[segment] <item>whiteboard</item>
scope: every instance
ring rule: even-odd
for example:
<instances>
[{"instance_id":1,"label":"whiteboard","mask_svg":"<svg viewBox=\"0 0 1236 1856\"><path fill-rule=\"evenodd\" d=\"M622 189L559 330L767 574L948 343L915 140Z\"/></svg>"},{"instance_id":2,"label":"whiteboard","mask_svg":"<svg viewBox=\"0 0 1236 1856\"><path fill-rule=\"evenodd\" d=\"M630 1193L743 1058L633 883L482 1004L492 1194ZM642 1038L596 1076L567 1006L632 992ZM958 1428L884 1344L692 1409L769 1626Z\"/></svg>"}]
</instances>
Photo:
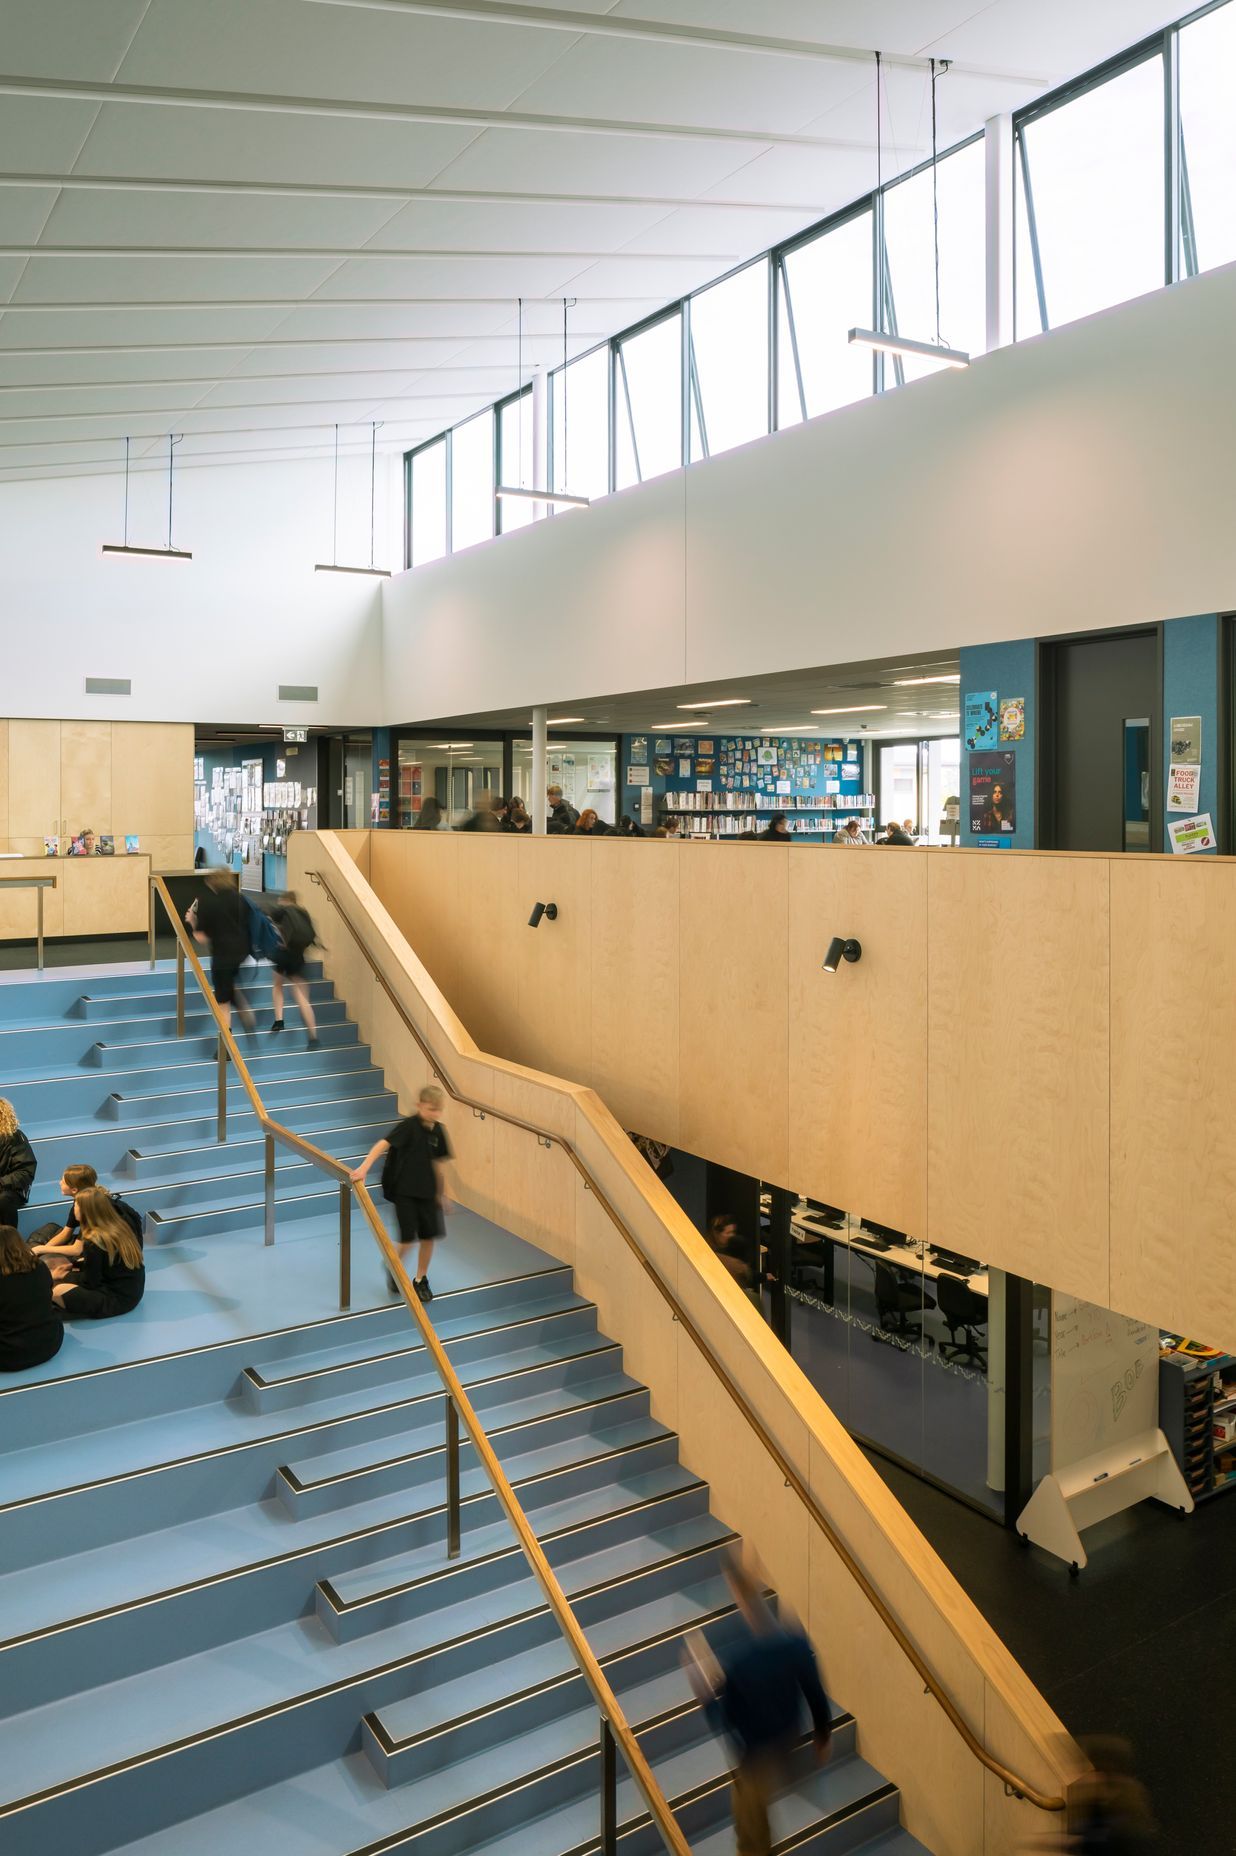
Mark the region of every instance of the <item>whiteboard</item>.
<instances>
[{"instance_id":1,"label":"whiteboard","mask_svg":"<svg viewBox=\"0 0 1236 1856\"><path fill-rule=\"evenodd\" d=\"M1055 1292L1052 1298L1052 1472L1057 1473L1089 1456L1158 1426L1158 1332L1155 1326Z\"/></svg>"}]
</instances>

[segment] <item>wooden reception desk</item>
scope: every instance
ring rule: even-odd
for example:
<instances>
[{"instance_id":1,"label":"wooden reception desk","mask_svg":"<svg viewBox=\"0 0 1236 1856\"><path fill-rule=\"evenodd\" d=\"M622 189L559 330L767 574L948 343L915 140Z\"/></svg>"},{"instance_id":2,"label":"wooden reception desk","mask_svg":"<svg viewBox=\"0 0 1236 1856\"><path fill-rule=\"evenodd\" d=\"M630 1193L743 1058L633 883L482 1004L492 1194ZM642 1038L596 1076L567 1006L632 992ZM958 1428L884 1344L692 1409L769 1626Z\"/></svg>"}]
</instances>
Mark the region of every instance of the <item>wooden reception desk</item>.
<instances>
[{"instance_id":1,"label":"wooden reception desk","mask_svg":"<svg viewBox=\"0 0 1236 1856\"><path fill-rule=\"evenodd\" d=\"M38 890L6 885L5 880L57 879L55 887L42 890L45 938L146 933L148 921L148 899L151 858L147 853L101 857L0 857L0 941L35 938Z\"/></svg>"}]
</instances>

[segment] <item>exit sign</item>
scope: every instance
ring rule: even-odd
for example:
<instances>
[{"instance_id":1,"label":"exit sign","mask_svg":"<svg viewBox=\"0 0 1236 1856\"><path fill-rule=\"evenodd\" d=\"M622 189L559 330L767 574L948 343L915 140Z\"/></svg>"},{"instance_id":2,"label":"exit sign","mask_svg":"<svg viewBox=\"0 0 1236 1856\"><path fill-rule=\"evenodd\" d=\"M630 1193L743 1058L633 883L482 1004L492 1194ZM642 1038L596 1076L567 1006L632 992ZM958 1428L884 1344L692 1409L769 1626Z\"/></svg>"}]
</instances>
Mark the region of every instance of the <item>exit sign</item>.
<instances>
[{"instance_id":1,"label":"exit sign","mask_svg":"<svg viewBox=\"0 0 1236 1856\"><path fill-rule=\"evenodd\" d=\"M284 727L282 732L284 743L307 743L307 727Z\"/></svg>"}]
</instances>

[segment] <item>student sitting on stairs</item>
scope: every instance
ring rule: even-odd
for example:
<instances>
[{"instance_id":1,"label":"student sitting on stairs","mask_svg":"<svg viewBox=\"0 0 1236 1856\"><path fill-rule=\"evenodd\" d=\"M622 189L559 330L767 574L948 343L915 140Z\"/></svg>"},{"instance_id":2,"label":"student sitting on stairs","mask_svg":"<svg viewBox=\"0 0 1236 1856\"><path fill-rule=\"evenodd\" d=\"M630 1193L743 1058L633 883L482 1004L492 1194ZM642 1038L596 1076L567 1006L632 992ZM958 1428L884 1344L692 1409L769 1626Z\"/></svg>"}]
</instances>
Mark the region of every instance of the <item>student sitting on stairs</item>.
<instances>
[{"instance_id":1,"label":"student sitting on stairs","mask_svg":"<svg viewBox=\"0 0 1236 1856\"><path fill-rule=\"evenodd\" d=\"M61 1279L70 1271L74 1259L68 1247L74 1245L79 1235L78 1195L97 1186L98 1178L95 1168L86 1162L66 1166L60 1180L60 1190L70 1202L63 1225L52 1222L45 1223L29 1234L27 1241L36 1254L41 1256L54 1278ZM120 1216L128 1223L139 1245L142 1241L143 1225L141 1214L118 1194L107 1194Z\"/></svg>"},{"instance_id":2,"label":"student sitting on stairs","mask_svg":"<svg viewBox=\"0 0 1236 1856\"><path fill-rule=\"evenodd\" d=\"M72 1270L52 1291L58 1308L65 1317L105 1318L130 1312L142 1298L146 1279L142 1244L107 1192L96 1186L79 1192L75 1202L80 1235L61 1249L74 1261Z\"/></svg>"}]
</instances>

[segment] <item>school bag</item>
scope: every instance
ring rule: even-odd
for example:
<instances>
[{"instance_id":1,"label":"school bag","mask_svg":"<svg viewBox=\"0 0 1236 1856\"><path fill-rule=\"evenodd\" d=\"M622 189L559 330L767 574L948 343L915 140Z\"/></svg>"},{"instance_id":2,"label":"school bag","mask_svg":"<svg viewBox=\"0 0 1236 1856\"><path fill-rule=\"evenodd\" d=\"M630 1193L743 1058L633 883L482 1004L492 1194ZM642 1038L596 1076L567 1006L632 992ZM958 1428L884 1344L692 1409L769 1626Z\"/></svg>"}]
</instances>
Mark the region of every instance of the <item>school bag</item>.
<instances>
[{"instance_id":1,"label":"school bag","mask_svg":"<svg viewBox=\"0 0 1236 1856\"><path fill-rule=\"evenodd\" d=\"M302 954L315 944L317 938L313 922L306 910L297 904L287 904L281 912L281 931L284 945L292 954Z\"/></svg>"},{"instance_id":2,"label":"school bag","mask_svg":"<svg viewBox=\"0 0 1236 1856\"><path fill-rule=\"evenodd\" d=\"M404 1155L402 1146L393 1144L388 1148L379 1182L384 1198L389 1202L394 1202L398 1194L400 1176L403 1170Z\"/></svg>"},{"instance_id":3,"label":"school bag","mask_svg":"<svg viewBox=\"0 0 1236 1856\"><path fill-rule=\"evenodd\" d=\"M245 896L244 905L248 913L250 951L254 959L273 961L277 958L283 945L273 922L268 914Z\"/></svg>"}]
</instances>

